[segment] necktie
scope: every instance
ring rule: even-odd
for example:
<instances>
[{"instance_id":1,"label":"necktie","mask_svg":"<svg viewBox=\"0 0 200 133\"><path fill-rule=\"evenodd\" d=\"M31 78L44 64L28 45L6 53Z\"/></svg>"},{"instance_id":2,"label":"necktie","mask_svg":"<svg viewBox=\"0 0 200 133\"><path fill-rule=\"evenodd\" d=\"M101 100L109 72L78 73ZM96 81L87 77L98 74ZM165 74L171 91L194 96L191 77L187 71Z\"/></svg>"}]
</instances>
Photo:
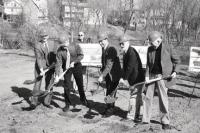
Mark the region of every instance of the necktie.
<instances>
[{"instance_id":1,"label":"necktie","mask_svg":"<svg viewBox=\"0 0 200 133\"><path fill-rule=\"evenodd\" d=\"M66 65L66 69L68 69L70 65L70 54L68 48L65 48L67 53Z\"/></svg>"},{"instance_id":2,"label":"necktie","mask_svg":"<svg viewBox=\"0 0 200 133\"><path fill-rule=\"evenodd\" d=\"M47 63L48 66L49 64L49 60L48 55L49 57L48 52L49 54L48 44L46 42L43 44L44 48L45 56Z\"/></svg>"},{"instance_id":3,"label":"necktie","mask_svg":"<svg viewBox=\"0 0 200 133\"><path fill-rule=\"evenodd\" d=\"M45 43L45 46L47 50L47 53L49 53L49 48L47 43Z\"/></svg>"},{"instance_id":4,"label":"necktie","mask_svg":"<svg viewBox=\"0 0 200 133\"><path fill-rule=\"evenodd\" d=\"M102 61L104 67L106 63L105 60L105 50L106 49L102 48L102 56L103 54Z\"/></svg>"}]
</instances>

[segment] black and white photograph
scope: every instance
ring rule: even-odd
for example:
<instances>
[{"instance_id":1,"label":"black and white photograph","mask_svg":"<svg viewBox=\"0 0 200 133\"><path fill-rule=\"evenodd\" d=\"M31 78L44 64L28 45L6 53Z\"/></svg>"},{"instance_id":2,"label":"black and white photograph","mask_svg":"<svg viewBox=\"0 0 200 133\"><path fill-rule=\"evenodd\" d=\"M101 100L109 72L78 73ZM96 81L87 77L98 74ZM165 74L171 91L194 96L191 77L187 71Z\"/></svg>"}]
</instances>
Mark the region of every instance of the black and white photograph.
<instances>
[{"instance_id":1,"label":"black and white photograph","mask_svg":"<svg viewBox=\"0 0 200 133\"><path fill-rule=\"evenodd\" d=\"M0 133L200 133L200 98L200 0L0 0Z\"/></svg>"}]
</instances>

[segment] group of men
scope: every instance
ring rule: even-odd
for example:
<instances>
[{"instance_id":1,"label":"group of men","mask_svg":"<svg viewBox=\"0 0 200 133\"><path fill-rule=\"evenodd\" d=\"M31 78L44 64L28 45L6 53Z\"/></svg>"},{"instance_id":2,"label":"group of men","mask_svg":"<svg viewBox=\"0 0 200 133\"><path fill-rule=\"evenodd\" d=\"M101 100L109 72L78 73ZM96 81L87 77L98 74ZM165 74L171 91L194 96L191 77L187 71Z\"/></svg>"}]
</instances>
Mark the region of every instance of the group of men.
<instances>
[{"instance_id":1,"label":"group of men","mask_svg":"<svg viewBox=\"0 0 200 133\"><path fill-rule=\"evenodd\" d=\"M132 102L134 113L132 118L135 122L139 122L141 124L149 124L151 116L154 90L157 89L159 100L160 110L162 113L161 122L163 126L163 129L170 129L169 109L168 108L168 96L167 94L168 88L175 84L177 65L179 63L179 59L171 44L165 44L163 40L163 35L157 31L153 31L148 36L149 45L147 53L147 59L146 72L142 67L142 63L139 55L135 49L131 45L129 39L122 35L119 40L119 45L123 52L123 66L121 66L118 51L115 45L111 45L109 39L108 34L104 33L100 33L98 36L99 43L102 48L102 64L101 73L98 79L98 82L106 81L106 96L116 97L117 88L121 85L128 87L130 87L138 83L146 81L144 85L137 86L137 93L131 98L135 99ZM35 46L35 54L36 58L35 67L35 77L40 77L35 84L33 90L33 96L31 100L31 106L35 108L38 104L38 97L41 92L40 89L42 77L45 76L46 85L45 89L49 90L50 84L58 82L61 69L65 72L64 77L64 91L65 107L63 108L63 112L67 112L71 103L69 96L71 87L71 77L73 73L77 85L80 97L80 101L86 106L91 107L85 95L83 83L83 77L81 60L83 59L84 55L80 46L78 44L85 41L83 40L84 33L79 31L79 38L77 43L77 41L69 43L69 38L65 35L61 35L59 40L61 45L55 51L55 47L51 48L47 41L48 36L44 31L40 35L40 41ZM108 117L114 114L114 102L112 103L106 103L106 108L103 114L103 117ZM150 83L150 80L159 77L165 77L170 76L168 79L162 79L158 81ZM50 69L46 74L44 70L55 63L55 68Z\"/></svg>"},{"instance_id":2,"label":"group of men","mask_svg":"<svg viewBox=\"0 0 200 133\"><path fill-rule=\"evenodd\" d=\"M40 36L39 38L39 42L35 44L35 55L36 59L35 66L35 76L37 80L35 83L33 90L33 96L31 100L31 108L36 108L39 103L38 99L41 93L43 93L40 89L41 87L42 77L45 76L45 90L49 90L53 83L56 83L60 81L59 76L61 72L61 68L62 70L67 72L64 75L64 92L65 106L63 109L64 113L65 112L69 110L69 106L71 103L69 96L71 87L71 81L72 73L77 83L77 84L81 102L85 105L88 106L88 102L85 95L83 83L83 78L81 60L82 60L84 55L83 54L82 50L78 44L78 42L69 43L69 39L66 35L61 35L59 39L59 46L57 46L53 44L52 45L48 44L48 35L45 30L41 30ZM80 32L79 35L79 40L78 38L79 43L85 41L83 40L84 36L83 32ZM52 68L45 73L45 71L44 70L50 68L48 67L52 65L55 64L55 67ZM46 107L51 107L49 103L44 103ZM53 95L49 93L48 95ZM48 97L51 98L51 96Z\"/></svg>"}]
</instances>

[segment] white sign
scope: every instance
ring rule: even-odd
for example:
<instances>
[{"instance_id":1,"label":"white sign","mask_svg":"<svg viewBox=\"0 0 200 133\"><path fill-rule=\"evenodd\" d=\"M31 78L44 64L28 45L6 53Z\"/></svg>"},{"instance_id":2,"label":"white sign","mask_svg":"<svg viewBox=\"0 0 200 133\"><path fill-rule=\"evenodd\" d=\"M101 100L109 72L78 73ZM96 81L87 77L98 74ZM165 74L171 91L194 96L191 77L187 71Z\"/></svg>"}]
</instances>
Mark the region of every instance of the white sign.
<instances>
[{"instance_id":1,"label":"white sign","mask_svg":"<svg viewBox=\"0 0 200 133\"><path fill-rule=\"evenodd\" d=\"M83 51L84 57L82 61L81 62L83 66L93 66L97 67L101 66L101 62L102 50L101 46L97 43L81 43L79 44Z\"/></svg>"},{"instance_id":2,"label":"white sign","mask_svg":"<svg viewBox=\"0 0 200 133\"><path fill-rule=\"evenodd\" d=\"M147 54L148 46L133 46L132 44L133 49L134 47L135 49L138 53L140 57L142 63L142 67L145 68L146 68L147 58Z\"/></svg>"},{"instance_id":3,"label":"white sign","mask_svg":"<svg viewBox=\"0 0 200 133\"><path fill-rule=\"evenodd\" d=\"M190 50L190 58L189 67L189 71L200 72L200 47L191 47Z\"/></svg>"}]
</instances>

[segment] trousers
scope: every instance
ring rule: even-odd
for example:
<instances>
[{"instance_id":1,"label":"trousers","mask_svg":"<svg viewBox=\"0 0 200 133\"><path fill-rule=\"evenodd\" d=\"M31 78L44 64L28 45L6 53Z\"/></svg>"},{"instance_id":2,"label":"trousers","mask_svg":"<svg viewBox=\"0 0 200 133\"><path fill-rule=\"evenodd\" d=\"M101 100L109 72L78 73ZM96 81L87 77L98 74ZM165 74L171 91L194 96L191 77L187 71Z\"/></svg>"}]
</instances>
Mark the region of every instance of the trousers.
<instances>
[{"instance_id":1,"label":"trousers","mask_svg":"<svg viewBox=\"0 0 200 133\"><path fill-rule=\"evenodd\" d=\"M141 85L139 85L134 88L138 90L138 93L131 95L130 100L129 98L130 102L129 100L130 104L130 108L131 108L127 115L127 118L133 119L137 118L141 115L143 115L143 99L142 90L144 86L143 84Z\"/></svg>"},{"instance_id":2,"label":"trousers","mask_svg":"<svg viewBox=\"0 0 200 133\"><path fill-rule=\"evenodd\" d=\"M154 95L155 88L159 89L158 90L159 104L161 114L162 112L161 123L164 124L169 124L170 122L169 116L168 101L168 97L167 93L168 89L165 85L164 80L159 80L161 81L157 81L148 85L147 88L146 94L144 100L144 107L143 118L143 122L145 122L149 123L150 121L151 116L152 112L153 99ZM152 74L151 76L150 74L150 79L151 79L163 76L160 74L155 74L157 75Z\"/></svg>"},{"instance_id":3,"label":"trousers","mask_svg":"<svg viewBox=\"0 0 200 133\"><path fill-rule=\"evenodd\" d=\"M54 79L54 75L55 69L50 69L50 70L46 72L44 76L45 78L45 90L47 90L49 86L53 81ZM35 96L39 94L40 92L42 81L43 76L39 77L41 78L37 78L39 79L35 82L32 94L34 95L32 96ZM40 75L40 71L39 68L35 62L35 70L34 75L35 73L35 78L36 78Z\"/></svg>"},{"instance_id":4,"label":"trousers","mask_svg":"<svg viewBox=\"0 0 200 133\"><path fill-rule=\"evenodd\" d=\"M69 102L69 96L71 87L73 87L71 80L72 74L74 75L74 78L78 87L79 94L80 96L80 100L82 101L86 100L85 91L84 93L83 78L82 69L82 65L79 61L79 63L76 63L73 68L71 68L68 70L64 76L64 92L65 102Z\"/></svg>"}]
</instances>

